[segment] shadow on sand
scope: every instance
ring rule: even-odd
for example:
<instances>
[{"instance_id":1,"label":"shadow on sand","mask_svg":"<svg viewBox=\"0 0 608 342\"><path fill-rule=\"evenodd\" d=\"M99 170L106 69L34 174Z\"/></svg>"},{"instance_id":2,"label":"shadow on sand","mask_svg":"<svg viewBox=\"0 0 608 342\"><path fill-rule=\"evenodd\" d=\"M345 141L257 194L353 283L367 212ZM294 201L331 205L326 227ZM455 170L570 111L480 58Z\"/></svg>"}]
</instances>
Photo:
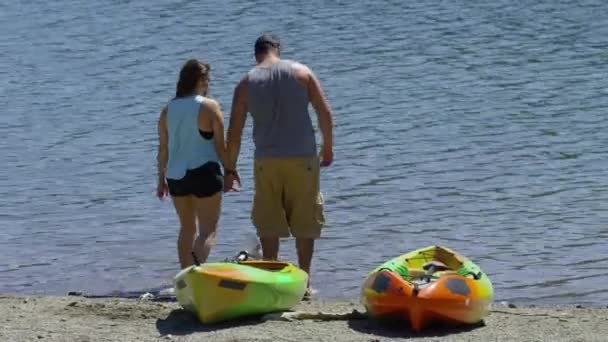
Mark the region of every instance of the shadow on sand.
<instances>
[{"instance_id":1,"label":"shadow on sand","mask_svg":"<svg viewBox=\"0 0 608 342\"><path fill-rule=\"evenodd\" d=\"M198 332L208 332L244 326L248 326L263 323L259 316L253 316L222 322L211 324L204 324L199 321L195 315L188 311L183 309L175 309L164 319L158 319L156 322L156 327L158 331L162 336L167 335L174 335L178 336L182 335L186 335Z\"/></svg>"},{"instance_id":2,"label":"shadow on sand","mask_svg":"<svg viewBox=\"0 0 608 342\"><path fill-rule=\"evenodd\" d=\"M435 337L439 337L467 332L486 326L484 321L471 325L445 325L437 324L429 327L418 333L411 330L409 323L401 320L386 320L365 319L363 320L349 320L348 323L349 328L355 331L367 334L375 335L380 337L393 338Z\"/></svg>"}]
</instances>

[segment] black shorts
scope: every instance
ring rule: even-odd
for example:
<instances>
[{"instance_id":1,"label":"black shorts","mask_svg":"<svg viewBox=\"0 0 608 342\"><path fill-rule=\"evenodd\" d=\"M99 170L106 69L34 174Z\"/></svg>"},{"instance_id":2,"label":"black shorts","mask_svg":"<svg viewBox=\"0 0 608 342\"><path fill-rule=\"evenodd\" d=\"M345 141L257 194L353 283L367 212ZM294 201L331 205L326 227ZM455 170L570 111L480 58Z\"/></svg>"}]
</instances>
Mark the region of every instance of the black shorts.
<instances>
[{"instance_id":1,"label":"black shorts","mask_svg":"<svg viewBox=\"0 0 608 342\"><path fill-rule=\"evenodd\" d=\"M197 168L187 171L184 177L178 180L167 178L167 182L171 196L184 196L193 195L197 197L209 197L223 190L223 177L219 163L215 162L208 162Z\"/></svg>"}]
</instances>

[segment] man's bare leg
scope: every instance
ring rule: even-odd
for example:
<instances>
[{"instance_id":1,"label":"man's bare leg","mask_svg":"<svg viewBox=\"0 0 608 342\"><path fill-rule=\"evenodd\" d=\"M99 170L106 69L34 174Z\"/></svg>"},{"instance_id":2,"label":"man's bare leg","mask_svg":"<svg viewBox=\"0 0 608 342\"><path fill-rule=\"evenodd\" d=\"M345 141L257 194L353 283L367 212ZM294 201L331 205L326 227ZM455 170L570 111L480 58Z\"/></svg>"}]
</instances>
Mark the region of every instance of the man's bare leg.
<instances>
[{"instance_id":1,"label":"man's bare leg","mask_svg":"<svg viewBox=\"0 0 608 342\"><path fill-rule=\"evenodd\" d=\"M279 237L264 237L260 239L262 248L263 258L266 260L278 260L279 242Z\"/></svg>"},{"instance_id":2,"label":"man's bare leg","mask_svg":"<svg viewBox=\"0 0 608 342\"><path fill-rule=\"evenodd\" d=\"M309 281L306 288L310 288L310 272L311 262L314 250L314 244L315 240L311 238L296 238L296 247L298 258L299 267L306 272L309 276Z\"/></svg>"}]
</instances>

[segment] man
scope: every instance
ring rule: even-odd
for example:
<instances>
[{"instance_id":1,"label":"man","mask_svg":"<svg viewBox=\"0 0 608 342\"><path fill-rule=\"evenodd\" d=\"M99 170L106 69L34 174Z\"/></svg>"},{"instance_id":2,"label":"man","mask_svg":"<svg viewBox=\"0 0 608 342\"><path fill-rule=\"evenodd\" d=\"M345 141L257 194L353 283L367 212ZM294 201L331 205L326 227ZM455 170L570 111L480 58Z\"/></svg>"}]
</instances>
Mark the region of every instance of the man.
<instances>
[{"instance_id":1,"label":"man","mask_svg":"<svg viewBox=\"0 0 608 342\"><path fill-rule=\"evenodd\" d=\"M331 110L318 79L308 67L300 63L280 58L281 45L278 37L271 34L264 34L257 39L254 46L256 66L244 76L234 90L227 140L226 191L230 191L235 182L241 183L236 167L243 129L248 111L253 116L254 164L255 192L251 217L261 242L263 257L274 261L278 258L279 238L295 236L299 267L309 274L315 239L320 237L325 218L319 178L320 168L328 166L333 162L333 122ZM315 108L323 141L321 151L318 157L314 128L308 111L309 102Z\"/></svg>"}]
</instances>

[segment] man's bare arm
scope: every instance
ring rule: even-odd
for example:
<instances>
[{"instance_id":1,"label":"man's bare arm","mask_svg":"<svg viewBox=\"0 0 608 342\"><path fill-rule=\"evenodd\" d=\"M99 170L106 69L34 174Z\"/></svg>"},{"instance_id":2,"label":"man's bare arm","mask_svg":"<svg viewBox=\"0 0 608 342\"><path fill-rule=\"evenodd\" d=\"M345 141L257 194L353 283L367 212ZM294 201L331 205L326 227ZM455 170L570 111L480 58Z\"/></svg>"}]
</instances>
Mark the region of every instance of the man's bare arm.
<instances>
[{"instance_id":1,"label":"man's bare arm","mask_svg":"<svg viewBox=\"0 0 608 342\"><path fill-rule=\"evenodd\" d=\"M244 77L235 88L233 96L231 111L227 136L227 152L228 156L225 168L232 170L236 170L237 161L240 150L242 134L246 119L246 115L248 110L247 105L247 77Z\"/></svg>"},{"instance_id":2,"label":"man's bare arm","mask_svg":"<svg viewBox=\"0 0 608 342\"><path fill-rule=\"evenodd\" d=\"M323 140L323 146L328 148L333 149L333 117L329 103L325 96L323 90L319 81L312 71L308 70L308 92L311 103L317 114L319 127L321 131Z\"/></svg>"}]
</instances>

